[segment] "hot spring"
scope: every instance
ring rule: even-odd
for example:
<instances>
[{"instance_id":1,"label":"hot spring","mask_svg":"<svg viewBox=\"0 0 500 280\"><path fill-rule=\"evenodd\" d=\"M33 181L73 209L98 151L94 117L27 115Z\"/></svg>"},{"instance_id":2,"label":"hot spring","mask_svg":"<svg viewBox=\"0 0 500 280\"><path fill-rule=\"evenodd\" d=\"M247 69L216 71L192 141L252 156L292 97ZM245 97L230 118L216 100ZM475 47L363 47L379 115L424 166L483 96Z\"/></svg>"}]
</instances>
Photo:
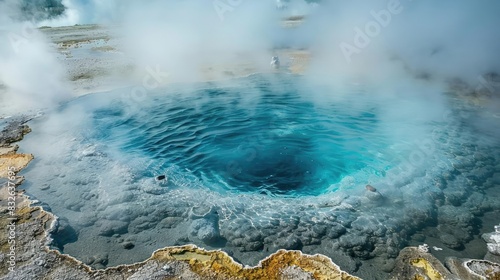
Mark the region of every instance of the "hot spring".
<instances>
[{"instance_id":1,"label":"hot spring","mask_svg":"<svg viewBox=\"0 0 500 280\"><path fill-rule=\"evenodd\" d=\"M258 83L257 88L263 91L255 96L242 96L249 93L242 92L240 88L208 89L200 90L189 96L156 96L141 105L141 110L129 115L123 105L115 104L96 109L91 116L96 132L93 137L107 143L112 142L120 152L150 159L155 166L155 170L144 170L143 176L152 176L166 172L169 178L182 173L198 178L203 185L217 192L250 193L291 196L319 195L337 190L334 185L350 174L363 170L369 173L380 174L388 168L388 161L382 155L389 145L379 127L376 107L355 111L342 108L346 104L332 104L318 109L312 102L302 98L301 93L291 84L281 84L280 88Z\"/></svg>"},{"instance_id":2,"label":"hot spring","mask_svg":"<svg viewBox=\"0 0 500 280\"><path fill-rule=\"evenodd\" d=\"M320 253L336 258L335 262L349 270L356 270L356 261L378 257L388 260L397 256L399 249L408 244L415 233L430 227L435 245L461 251L470 241L478 238L478 217L486 212L500 209L498 186L499 147L495 136L473 125L475 119L486 118L496 121L494 115L473 110L467 103L439 91L430 99L418 94L392 93L380 94L369 88L354 84L342 92L306 82L300 77L285 75L254 75L228 83L203 83L189 86L175 85L148 92L146 96L131 96L128 89L89 95L71 101L31 122L32 132L22 141L22 149L37 157L25 172L27 193L60 218L58 227L53 232L53 246L95 267L101 267L144 260L157 248L193 243L209 249L221 248L245 264L252 264L279 249L300 249L307 253Z\"/></svg>"}]
</instances>

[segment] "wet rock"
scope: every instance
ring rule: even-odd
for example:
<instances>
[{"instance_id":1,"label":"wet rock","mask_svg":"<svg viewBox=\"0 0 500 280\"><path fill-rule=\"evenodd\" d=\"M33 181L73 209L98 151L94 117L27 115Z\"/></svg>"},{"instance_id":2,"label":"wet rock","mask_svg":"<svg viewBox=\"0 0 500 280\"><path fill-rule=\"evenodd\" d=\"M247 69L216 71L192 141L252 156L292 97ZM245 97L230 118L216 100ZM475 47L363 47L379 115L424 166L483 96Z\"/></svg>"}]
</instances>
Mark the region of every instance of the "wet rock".
<instances>
[{"instance_id":1,"label":"wet rock","mask_svg":"<svg viewBox=\"0 0 500 280\"><path fill-rule=\"evenodd\" d=\"M54 228L52 230L52 236L57 247L61 248L62 249L63 248L65 244L74 242L78 239L78 235L74 228L70 225L69 221L65 218L62 218L58 220L57 224L54 224Z\"/></svg>"},{"instance_id":2,"label":"wet rock","mask_svg":"<svg viewBox=\"0 0 500 280\"><path fill-rule=\"evenodd\" d=\"M337 223L335 223L333 224L328 226L326 234L327 237L331 239L335 239L346 233L346 228L341 225Z\"/></svg>"},{"instance_id":3,"label":"wet rock","mask_svg":"<svg viewBox=\"0 0 500 280\"><path fill-rule=\"evenodd\" d=\"M396 245L388 245L386 248L386 253L389 258L396 258L399 252L400 247L399 247Z\"/></svg>"},{"instance_id":4,"label":"wet rock","mask_svg":"<svg viewBox=\"0 0 500 280\"><path fill-rule=\"evenodd\" d=\"M190 235L196 237L200 240L207 244L215 243L220 240L221 237L218 225L218 221L214 218L208 219L202 218L204 219L197 219L193 221L190 227Z\"/></svg>"},{"instance_id":5,"label":"wet rock","mask_svg":"<svg viewBox=\"0 0 500 280\"><path fill-rule=\"evenodd\" d=\"M81 209L84 205L85 204L81 201L66 201L65 203L65 207L66 209L78 212L80 212Z\"/></svg>"},{"instance_id":6,"label":"wet rock","mask_svg":"<svg viewBox=\"0 0 500 280\"><path fill-rule=\"evenodd\" d=\"M438 208L438 224L445 224L454 226L459 227L466 227L471 224L472 224L474 217L468 210L461 207L455 207L450 205L446 205Z\"/></svg>"},{"instance_id":7,"label":"wet rock","mask_svg":"<svg viewBox=\"0 0 500 280\"><path fill-rule=\"evenodd\" d=\"M92 265L94 263L95 259L93 256L86 256L82 258L82 262L83 262L88 265Z\"/></svg>"},{"instance_id":8,"label":"wet rock","mask_svg":"<svg viewBox=\"0 0 500 280\"><path fill-rule=\"evenodd\" d=\"M289 219L284 219L286 223L292 225L292 227L294 227L298 226L301 221L301 218L300 217L296 215L292 215Z\"/></svg>"},{"instance_id":9,"label":"wet rock","mask_svg":"<svg viewBox=\"0 0 500 280\"><path fill-rule=\"evenodd\" d=\"M165 188L152 185L148 185L150 186L144 186L142 189L144 192L149 194L156 195L160 195L164 194L169 190Z\"/></svg>"},{"instance_id":10,"label":"wet rock","mask_svg":"<svg viewBox=\"0 0 500 280\"><path fill-rule=\"evenodd\" d=\"M242 238L233 238L235 239L231 239L231 244L235 247L243 247L245 243L245 240Z\"/></svg>"},{"instance_id":11,"label":"wet rock","mask_svg":"<svg viewBox=\"0 0 500 280\"><path fill-rule=\"evenodd\" d=\"M125 242L123 243L122 244L123 248L129 250L135 247L135 245L131 242Z\"/></svg>"},{"instance_id":12,"label":"wet rock","mask_svg":"<svg viewBox=\"0 0 500 280\"><path fill-rule=\"evenodd\" d=\"M370 185L366 185L365 188L367 191L372 192L377 192L376 188Z\"/></svg>"},{"instance_id":13,"label":"wet rock","mask_svg":"<svg viewBox=\"0 0 500 280\"><path fill-rule=\"evenodd\" d=\"M475 168L473 172L470 176L467 176L468 179L473 180L476 182L483 182L487 179L493 176L494 172L495 172L493 168L490 167L492 166L485 166L483 167Z\"/></svg>"},{"instance_id":14,"label":"wet rock","mask_svg":"<svg viewBox=\"0 0 500 280\"><path fill-rule=\"evenodd\" d=\"M314 233L313 237L318 238L320 238L326 235L327 231L327 226L325 225L314 225L312 228L313 233Z\"/></svg>"},{"instance_id":15,"label":"wet rock","mask_svg":"<svg viewBox=\"0 0 500 280\"><path fill-rule=\"evenodd\" d=\"M93 192L85 192L81 194L80 197L85 200L92 200L97 199L99 198L98 194L97 194Z\"/></svg>"},{"instance_id":16,"label":"wet rock","mask_svg":"<svg viewBox=\"0 0 500 280\"><path fill-rule=\"evenodd\" d=\"M167 217L159 222L157 226L157 227L166 228L173 228L175 227L183 221L183 219L179 217Z\"/></svg>"},{"instance_id":17,"label":"wet rock","mask_svg":"<svg viewBox=\"0 0 500 280\"><path fill-rule=\"evenodd\" d=\"M134 209L132 209L128 207L124 207L120 205L114 205L116 206L111 206L106 208L106 209L102 215L103 216L108 220L116 220L125 222L129 222L137 218L138 212Z\"/></svg>"},{"instance_id":18,"label":"wet rock","mask_svg":"<svg viewBox=\"0 0 500 280\"><path fill-rule=\"evenodd\" d=\"M261 241L255 241L253 242L245 242L239 247L243 248L241 249L243 252L258 251L263 249L264 245L265 244Z\"/></svg>"},{"instance_id":19,"label":"wet rock","mask_svg":"<svg viewBox=\"0 0 500 280\"><path fill-rule=\"evenodd\" d=\"M467 192L465 189L447 188L443 190L443 191L445 202L454 206L460 206L465 200L467 196Z\"/></svg>"},{"instance_id":20,"label":"wet rock","mask_svg":"<svg viewBox=\"0 0 500 280\"><path fill-rule=\"evenodd\" d=\"M442 234L440 237L441 242L449 248L456 250L462 249L463 248L463 244L461 241L451 234Z\"/></svg>"},{"instance_id":21,"label":"wet rock","mask_svg":"<svg viewBox=\"0 0 500 280\"><path fill-rule=\"evenodd\" d=\"M339 238L339 245L344 248L347 248L352 249L358 251L362 251L368 249L369 245L367 236L363 234L357 233L351 233L351 232Z\"/></svg>"},{"instance_id":22,"label":"wet rock","mask_svg":"<svg viewBox=\"0 0 500 280\"><path fill-rule=\"evenodd\" d=\"M470 212L474 214L475 215L479 215L483 213L486 209L485 205L484 204L485 197L484 195L480 193L474 192L468 197L466 202L462 205L468 208Z\"/></svg>"},{"instance_id":23,"label":"wet rock","mask_svg":"<svg viewBox=\"0 0 500 280\"><path fill-rule=\"evenodd\" d=\"M108 220L102 220L98 222L101 224L101 225L98 232L99 235L111 237L115 234L123 234L128 232L128 230L129 224L125 222Z\"/></svg>"},{"instance_id":24,"label":"wet rock","mask_svg":"<svg viewBox=\"0 0 500 280\"><path fill-rule=\"evenodd\" d=\"M500 256L498 255L493 254L488 251L485 256L484 259L488 261L500 264Z\"/></svg>"},{"instance_id":25,"label":"wet rock","mask_svg":"<svg viewBox=\"0 0 500 280\"><path fill-rule=\"evenodd\" d=\"M313 245L318 245L321 243L321 239L316 237L315 238L316 234L312 231L308 230L307 231L297 234L301 241L304 246Z\"/></svg>"},{"instance_id":26,"label":"wet rock","mask_svg":"<svg viewBox=\"0 0 500 280\"><path fill-rule=\"evenodd\" d=\"M423 234L421 233L417 233L411 236L414 241L419 242L424 242L426 238L427 237Z\"/></svg>"},{"instance_id":27,"label":"wet rock","mask_svg":"<svg viewBox=\"0 0 500 280\"><path fill-rule=\"evenodd\" d=\"M268 222L270 222L271 226L278 227L280 225L280 221L277 219L272 219Z\"/></svg>"},{"instance_id":28,"label":"wet rock","mask_svg":"<svg viewBox=\"0 0 500 280\"><path fill-rule=\"evenodd\" d=\"M94 225L98 219L94 214L90 213L83 213L81 217L75 221L76 224L81 227L89 227Z\"/></svg>"},{"instance_id":29,"label":"wet rock","mask_svg":"<svg viewBox=\"0 0 500 280\"><path fill-rule=\"evenodd\" d=\"M351 210L352 211L358 207L362 204L362 202L360 198L355 196L351 196L347 198L339 205L339 207Z\"/></svg>"},{"instance_id":30,"label":"wet rock","mask_svg":"<svg viewBox=\"0 0 500 280\"><path fill-rule=\"evenodd\" d=\"M176 240L174 243L175 246L184 245L188 244L189 242L190 244L190 239L187 237L181 237L177 239Z\"/></svg>"},{"instance_id":31,"label":"wet rock","mask_svg":"<svg viewBox=\"0 0 500 280\"><path fill-rule=\"evenodd\" d=\"M199 219L208 217L214 215L216 215L216 211L217 212L215 208L210 206L197 206L191 208L189 214L189 218L194 219Z\"/></svg>"},{"instance_id":32,"label":"wet rock","mask_svg":"<svg viewBox=\"0 0 500 280\"><path fill-rule=\"evenodd\" d=\"M338 211L336 214L336 221L342 225L344 227L348 228L352 225L351 224L357 217L355 214L349 211Z\"/></svg>"},{"instance_id":33,"label":"wet rock","mask_svg":"<svg viewBox=\"0 0 500 280\"><path fill-rule=\"evenodd\" d=\"M152 215L160 217L186 217L189 215L188 211L187 207L186 209L183 205L175 205L175 207L170 206L164 207L163 208L163 205L157 209L156 208L152 214Z\"/></svg>"},{"instance_id":34,"label":"wet rock","mask_svg":"<svg viewBox=\"0 0 500 280\"><path fill-rule=\"evenodd\" d=\"M94 261L93 263L94 265L99 264L103 266L106 266L108 263L108 254L106 253L102 253L104 254L98 254L94 256Z\"/></svg>"},{"instance_id":35,"label":"wet rock","mask_svg":"<svg viewBox=\"0 0 500 280\"><path fill-rule=\"evenodd\" d=\"M299 250L301 249L303 244L302 243L300 239L296 236L292 235L293 236L289 236L286 238L281 238L276 240L275 242L275 246L281 249L294 250Z\"/></svg>"},{"instance_id":36,"label":"wet rock","mask_svg":"<svg viewBox=\"0 0 500 280\"><path fill-rule=\"evenodd\" d=\"M263 235L258 232L254 230L255 231L251 231L244 234L245 241L249 242L262 241L263 239Z\"/></svg>"},{"instance_id":37,"label":"wet rock","mask_svg":"<svg viewBox=\"0 0 500 280\"><path fill-rule=\"evenodd\" d=\"M462 227L456 227L444 224L442 224L437 226L437 230L442 234L443 233L447 233L452 235L463 242L467 242L471 240L472 240L473 232L474 228L472 226Z\"/></svg>"},{"instance_id":38,"label":"wet rock","mask_svg":"<svg viewBox=\"0 0 500 280\"><path fill-rule=\"evenodd\" d=\"M384 236L386 231L386 229L383 224L383 222L381 222L375 218L373 217L369 217L361 216L363 217L358 217L351 225L352 228L370 235L380 236Z\"/></svg>"},{"instance_id":39,"label":"wet rock","mask_svg":"<svg viewBox=\"0 0 500 280\"><path fill-rule=\"evenodd\" d=\"M134 194L131 192L126 192L118 195L113 196L108 203L108 205L113 205L125 203L130 202L133 200L134 200Z\"/></svg>"},{"instance_id":40,"label":"wet rock","mask_svg":"<svg viewBox=\"0 0 500 280\"><path fill-rule=\"evenodd\" d=\"M157 222L157 217L153 216L142 216L135 219L129 224L128 229L131 233L137 233L153 228L157 225L158 221Z\"/></svg>"},{"instance_id":41,"label":"wet rock","mask_svg":"<svg viewBox=\"0 0 500 280\"><path fill-rule=\"evenodd\" d=\"M390 273L394 268L396 263L396 259L394 258L386 258L388 259L384 259L380 265L381 270L387 273Z\"/></svg>"},{"instance_id":42,"label":"wet rock","mask_svg":"<svg viewBox=\"0 0 500 280\"><path fill-rule=\"evenodd\" d=\"M156 179L157 181L161 181L166 179L166 176L164 175L160 175L156 177Z\"/></svg>"},{"instance_id":43,"label":"wet rock","mask_svg":"<svg viewBox=\"0 0 500 280\"><path fill-rule=\"evenodd\" d=\"M220 237L220 234L217 227L212 224L205 224L198 230L197 237L205 243L207 243L207 244L216 242Z\"/></svg>"}]
</instances>

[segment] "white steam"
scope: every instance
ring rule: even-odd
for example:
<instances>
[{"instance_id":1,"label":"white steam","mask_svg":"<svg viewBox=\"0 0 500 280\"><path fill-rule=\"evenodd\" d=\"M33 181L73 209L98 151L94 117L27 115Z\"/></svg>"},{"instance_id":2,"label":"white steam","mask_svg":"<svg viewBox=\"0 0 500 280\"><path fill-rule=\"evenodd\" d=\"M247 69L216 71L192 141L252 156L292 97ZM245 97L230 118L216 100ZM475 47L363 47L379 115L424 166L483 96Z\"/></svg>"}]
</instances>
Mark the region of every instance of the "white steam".
<instances>
[{"instance_id":1,"label":"white steam","mask_svg":"<svg viewBox=\"0 0 500 280\"><path fill-rule=\"evenodd\" d=\"M383 84L400 78L401 71L413 74L428 74L439 81L458 77L470 83L477 83L478 76L490 72L500 72L500 56L496 53L500 46L500 33L496 30L500 23L499 13L500 5L499 1L484 1L480 3L469 1L444 1L379 0L375 1L364 1L322 2L322 7L310 17L303 27L304 33L316 35L309 45L318 53L312 72L316 75L329 75L336 82L354 79L368 80ZM320 29L322 32L313 32Z\"/></svg>"},{"instance_id":2,"label":"white steam","mask_svg":"<svg viewBox=\"0 0 500 280\"><path fill-rule=\"evenodd\" d=\"M17 6L10 1L0 2L0 25L2 29L0 33L0 76L0 116L33 109L46 107L61 101L70 94L65 90L64 71L55 55L55 51L51 49L42 34L30 22L20 22L13 20L18 12Z\"/></svg>"},{"instance_id":3,"label":"white steam","mask_svg":"<svg viewBox=\"0 0 500 280\"><path fill-rule=\"evenodd\" d=\"M388 0L321 1L318 5L304 0L283 1L265 0L250 1L206 0L166 1L153 0L144 2L92 0L62 0L67 10L61 17L39 23L39 25L65 25L91 23L116 24L121 32L120 39L122 44L119 48L141 69L152 69L177 81L203 80L212 67L229 70L243 60L238 67L245 68L250 61L255 72L268 71L270 58L278 47L305 47L311 51L312 61L306 76L316 83L331 86L337 96L353 86L363 85L373 88L375 93L390 96L403 93L439 99L433 92L445 90L441 82L458 77L475 87L479 76L491 72L500 72L500 57L497 53L500 48L499 18L500 2L488 0L478 3L470 1ZM62 71L47 45L37 31L33 31L28 44L23 44L19 52L15 52L10 44L2 44L1 50L0 81L9 88L10 98L53 102L63 96ZM22 26L9 20L10 9L2 8L2 20L8 31L2 33L2 39L8 41L8 33L22 34ZM307 14L303 25L296 29L283 29L279 23L282 18ZM421 86L416 76L427 78L438 86ZM427 88L428 92L409 90ZM337 98L323 95L318 98ZM152 75L146 70L143 76ZM286 10L276 6L287 6Z\"/></svg>"}]
</instances>

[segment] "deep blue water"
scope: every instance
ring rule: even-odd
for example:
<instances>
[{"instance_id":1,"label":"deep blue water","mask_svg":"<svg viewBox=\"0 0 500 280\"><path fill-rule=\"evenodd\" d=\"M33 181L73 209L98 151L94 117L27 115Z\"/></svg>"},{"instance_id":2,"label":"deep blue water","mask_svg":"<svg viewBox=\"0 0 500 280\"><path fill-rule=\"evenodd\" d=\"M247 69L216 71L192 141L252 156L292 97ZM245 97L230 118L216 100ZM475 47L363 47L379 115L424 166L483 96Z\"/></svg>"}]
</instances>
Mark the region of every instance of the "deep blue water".
<instances>
[{"instance_id":1,"label":"deep blue water","mask_svg":"<svg viewBox=\"0 0 500 280\"><path fill-rule=\"evenodd\" d=\"M157 170L176 170L196 177L206 186L218 191L255 192L277 195L316 195L335 190L330 187L345 176L367 167L373 168L373 173L381 172L375 166L385 169L388 165L377 155L386 148L387 142L378 130L379 121L376 107L360 110L346 110L347 103L324 102L320 106L307 97L307 88L298 86L297 82L281 78L279 85L256 79L250 82L252 88L238 87L200 88L171 95L164 90L152 93L138 104L128 104L121 99L92 112L93 124L96 128L94 136L100 141L116 147L123 153L155 159ZM144 170L143 176L159 175L150 170Z\"/></svg>"}]
</instances>

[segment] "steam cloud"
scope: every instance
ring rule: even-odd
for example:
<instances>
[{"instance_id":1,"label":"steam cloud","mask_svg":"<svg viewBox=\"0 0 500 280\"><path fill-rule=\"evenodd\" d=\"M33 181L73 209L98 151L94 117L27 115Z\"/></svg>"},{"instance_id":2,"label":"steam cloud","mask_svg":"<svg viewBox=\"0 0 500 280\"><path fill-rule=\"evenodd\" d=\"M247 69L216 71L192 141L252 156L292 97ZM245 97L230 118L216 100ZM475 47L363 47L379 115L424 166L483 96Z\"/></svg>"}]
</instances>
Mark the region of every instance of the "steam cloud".
<instances>
[{"instance_id":1,"label":"steam cloud","mask_svg":"<svg viewBox=\"0 0 500 280\"><path fill-rule=\"evenodd\" d=\"M496 31L500 23L500 2L493 0L486 0L481 2L444 0L437 2L429 0L322 1L318 4L303 0L283 1L262 0L258 1L197 0L175 1L154 0L145 2L90 0L61 0L66 10L61 16L39 22L38 26L47 25L53 26L90 23L117 24L123 36L123 51L141 67L158 67L178 80L194 80L201 75L199 66L231 63L237 56L250 55L260 69L267 69L274 47L309 48L314 56L307 75L313 80L340 89L360 83L380 87L382 92L418 87L420 83L413 80L415 76L426 77L436 81L444 81L459 77L473 86L478 83L478 77L486 73L500 72L500 33ZM50 102L71 94L64 94L63 71L42 36L34 29L28 44L23 45L21 52L16 53L8 43L0 46L0 81L10 89L10 98L29 100L38 98ZM8 40L8 33L22 34L22 24L12 21L12 14L17 12L12 1L3 1L0 17L4 31L1 36L3 41ZM305 23L296 29L284 30L278 24L279 18L307 14Z\"/></svg>"},{"instance_id":2,"label":"steam cloud","mask_svg":"<svg viewBox=\"0 0 500 280\"><path fill-rule=\"evenodd\" d=\"M65 89L64 70L55 56L55 51L51 49L43 35L29 22L15 21L19 17L20 5L14 1L0 2L0 40L3 44L0 44L0 116L42 107L46 107L58 102L70 95Z\"/></svg>"}]
</instances>

